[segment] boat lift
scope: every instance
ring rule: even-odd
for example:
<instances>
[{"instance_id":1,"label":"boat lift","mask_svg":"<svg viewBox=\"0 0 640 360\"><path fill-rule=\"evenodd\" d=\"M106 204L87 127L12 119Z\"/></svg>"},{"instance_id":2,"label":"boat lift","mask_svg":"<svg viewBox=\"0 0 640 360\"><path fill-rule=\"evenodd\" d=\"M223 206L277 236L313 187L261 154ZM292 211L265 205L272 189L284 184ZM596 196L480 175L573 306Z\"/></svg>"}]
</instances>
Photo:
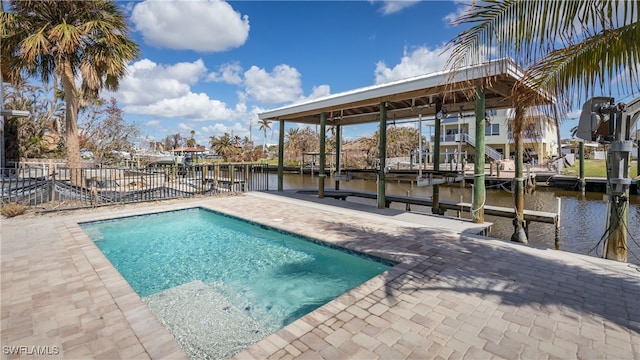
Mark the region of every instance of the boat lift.
<instances>
[{"instance_id":1,"label":"boat lift","mask_svg":"<svg viewBox=\"0 0 640 360\"><path fill-rule=\"evenodd\" d=\"M615 104L615 99L611 97L595 97L588 100L583 106L577 131L576 136L584 140L596 141L606 144L610 144L606 163L607 173L608 193L604 200L608 202L607 225L603 238L606 236L603 246L603 258L626 262L628 257L628 226L629 192L631 181L629 174L629 156L633 148L633 142L630 135L631 130L640 117L640 97L626 103Z\"/></svg>"},{"instance_id":2,"label":"boat lift","mask_svg":"<svg viewBox=\"0 0 640 360\"><path fill-rule=\"evenodd\" d=\"M418 122L419 124L419 147L418 152L419 156L418 169L418 174L416 180L416 185L419 187L444 184L450 182L445 178L434 178L434 173L429 173L427 177L423 176L423 157L422 134L422 114L419 114ZM463 174L456 176L454 182L464 181L464 175ZM439 161L439 159L434 159L434 161Z\"/></svg>"}]
</instances>

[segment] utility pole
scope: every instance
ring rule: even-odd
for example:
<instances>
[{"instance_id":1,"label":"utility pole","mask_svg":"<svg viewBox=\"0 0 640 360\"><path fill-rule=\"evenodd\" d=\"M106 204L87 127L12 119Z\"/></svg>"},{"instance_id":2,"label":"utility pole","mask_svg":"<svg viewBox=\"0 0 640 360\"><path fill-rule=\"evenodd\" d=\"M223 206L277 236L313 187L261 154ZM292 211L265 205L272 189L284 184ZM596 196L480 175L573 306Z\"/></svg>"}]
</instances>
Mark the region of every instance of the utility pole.
<instances>
[{"instance_id":1,"label":"utility pole","mask_svg":"<svg viewBox=\"0 0 640 360\"><path fill-rule=\"evenodd\" d=\"M629 192L631 181L629 174L629 162L630 154L633 148L633 142L630 138L630 132L640 116L640 97L626 104L624 103L614 104L614 98L606 97L594 97L586 102L583 107L576 136L585 140L596 140L602 143L609 143L610 145L607 157L607 188L610 211L605 242L603 248L603 258L626 262L628 258L628 226Z\"/></svg>"}]
</instances>

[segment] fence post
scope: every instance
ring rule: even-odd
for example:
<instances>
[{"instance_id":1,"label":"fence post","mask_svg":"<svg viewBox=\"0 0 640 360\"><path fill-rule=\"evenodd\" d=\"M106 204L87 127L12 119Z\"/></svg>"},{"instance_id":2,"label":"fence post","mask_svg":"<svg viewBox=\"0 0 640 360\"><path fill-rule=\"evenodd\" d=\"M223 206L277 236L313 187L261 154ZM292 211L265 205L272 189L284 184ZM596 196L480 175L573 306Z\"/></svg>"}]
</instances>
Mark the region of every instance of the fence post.
<instances>
[{"instance_id":1,"label":"fence post","mask_svg":"<svg viewBox=\"0 0 640 360\"><path fill-rule=\"evenodd\" d=\"M229 177L230 183L229 187L231 191L235 191L234 186L234 174L235 176L234 166L235 165L231 164L229 166Z\"/></svg>"},{"instance_id":2,"label":"fence post","mask_svg":"<svg viewBox=\"0 0 640 360\"><path fill-rule=\"evenodd\" d=\"M53 167L53 171L50 171L51 180L50 197L50 201L54 201L55 199L55 187L56 169L57 168Z\"/></svg>"}]
</instances>

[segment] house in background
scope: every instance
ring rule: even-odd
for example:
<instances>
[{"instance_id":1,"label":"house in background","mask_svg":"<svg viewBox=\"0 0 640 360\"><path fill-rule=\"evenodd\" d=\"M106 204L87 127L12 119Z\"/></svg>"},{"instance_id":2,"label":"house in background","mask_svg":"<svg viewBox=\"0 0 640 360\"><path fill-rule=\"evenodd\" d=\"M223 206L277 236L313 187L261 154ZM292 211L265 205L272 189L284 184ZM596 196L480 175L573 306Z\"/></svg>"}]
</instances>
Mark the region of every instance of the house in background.
<instances>
[{"instance_id":1,"label":"house in background","mask_svg":"<svg viewBox=\"0 0 640 360\"><path fill-rule=\"evenodd\" d=\"M529 116L532 120L526 124L523 136L524 146L524 162L539 164L545 164L547 160L558 155L558 137L556 121L549 116L536 112ZM441 162L447 162L459 153L466 154L469 162L473 161L475 157L475 135L476 127L474 114L466 114L451 114L445 119L441 121ZM515 158L515 145L513 137L513 124L514 112L511 108L501 110L486 110L486 128L481 130L485 132L485 155L488 161L497 161ZM433 120L428 123L433 127ZM433 135L430 141L433 142Z\"/></svg>"}]
</instances>

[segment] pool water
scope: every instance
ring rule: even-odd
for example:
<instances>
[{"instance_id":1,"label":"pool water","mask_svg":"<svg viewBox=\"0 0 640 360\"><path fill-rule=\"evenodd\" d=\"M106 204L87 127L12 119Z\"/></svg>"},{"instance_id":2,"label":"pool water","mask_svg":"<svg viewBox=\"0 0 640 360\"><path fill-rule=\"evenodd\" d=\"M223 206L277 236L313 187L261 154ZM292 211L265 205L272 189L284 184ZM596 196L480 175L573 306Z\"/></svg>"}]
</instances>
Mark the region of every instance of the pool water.
<instances>
[{"instance_id":1,"label":"pool water","mask_svg":"<svg viewBox=\"0 0 640 360\"><path fill-rule=\"evenodd\" d=\"M229 313L230 307L248 317L245 322L255 321L252 332L270 333L276 331L349 290L382 273L393 264L382 260L358 255L327 246L293 235L201 208L194 208L118 219L80 224L83 229L133 288L144 299L162 299L181 289L192 292L187 298L201 297L208 304L220 304L220 310Z\"/></svg>"}]
</instances>

